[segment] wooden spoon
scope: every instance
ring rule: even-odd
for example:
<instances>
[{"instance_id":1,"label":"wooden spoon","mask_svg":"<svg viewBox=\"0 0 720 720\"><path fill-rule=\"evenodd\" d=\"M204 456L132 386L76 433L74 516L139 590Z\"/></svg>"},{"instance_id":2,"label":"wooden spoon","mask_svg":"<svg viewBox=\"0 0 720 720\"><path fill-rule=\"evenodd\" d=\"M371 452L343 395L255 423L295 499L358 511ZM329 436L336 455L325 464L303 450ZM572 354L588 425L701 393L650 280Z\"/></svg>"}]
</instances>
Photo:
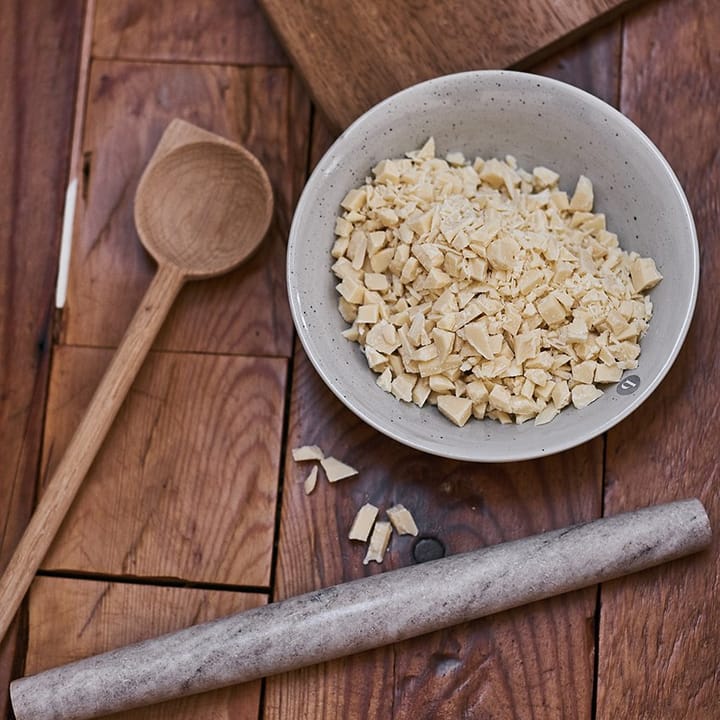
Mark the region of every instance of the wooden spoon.
<instances>
[{"instance_id":1,"label":"wooden spoon","mask_svg":"<svg viewBox=\"0 0 720 720\"><path fill-rule=\"evenodd\" d=\"M271 185L259 161L243 147L176 119L166 130L140 181L135 198L135 221L142 243L158 263L158 269L112 361L98 387L58 467L43 493L40 501L0 581L0 641L5 634L37 570L63 521L173 302L186 280L209 277L225 273L247 259L263 239L271 218L273 202Z\"/></svg>"}]
</instances>

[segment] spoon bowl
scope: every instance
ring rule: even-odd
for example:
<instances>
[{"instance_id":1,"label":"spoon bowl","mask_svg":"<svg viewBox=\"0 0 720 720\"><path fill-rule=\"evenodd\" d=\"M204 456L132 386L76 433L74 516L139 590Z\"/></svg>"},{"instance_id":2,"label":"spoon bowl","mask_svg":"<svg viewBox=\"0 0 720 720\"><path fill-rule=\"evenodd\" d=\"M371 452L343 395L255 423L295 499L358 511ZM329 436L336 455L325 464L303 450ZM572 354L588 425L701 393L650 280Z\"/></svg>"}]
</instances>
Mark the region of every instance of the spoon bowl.
<instances>
[{"instance_id":1,"label":"spoon bowl","mask_svg":"<svg viewBox=\"0 0 720 720\"><path fill-rule=\"evenodd\" d=\"M147 168L138 187L135 200L135 223L143 244L159 265L168 264L178 267L188 278L204 278L226 272L246 260L259 245L268 227L272 211L272 189L266 173L256 158L241 147L202 140L178 147Z\"/></svg>"}]
</instances>

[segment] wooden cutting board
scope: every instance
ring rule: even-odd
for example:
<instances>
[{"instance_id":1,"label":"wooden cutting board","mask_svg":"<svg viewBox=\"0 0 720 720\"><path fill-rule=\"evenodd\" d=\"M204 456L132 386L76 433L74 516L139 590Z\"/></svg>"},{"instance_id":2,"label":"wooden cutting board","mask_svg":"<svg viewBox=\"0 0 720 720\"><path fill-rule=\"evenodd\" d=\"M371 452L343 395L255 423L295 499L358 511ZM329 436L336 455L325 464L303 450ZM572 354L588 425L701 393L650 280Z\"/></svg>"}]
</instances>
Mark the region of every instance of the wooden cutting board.
<instances>
[{"instance_id":1,"label":"wooden cutting board","mask_svg":"<svg viewBox=\"0 0 720 720\"><path fill-rule=\"evenodd\" d=\"M396 91L433 76L465 70L514 66L537 57L564 39L576 39L579 34L609 19L629 4L629 0L440 0L305 0L289 2L285 0L259 0L295 65L300 72L316 102L336 130L342 130L372 105Z\"/></svg>"}]
</instances>

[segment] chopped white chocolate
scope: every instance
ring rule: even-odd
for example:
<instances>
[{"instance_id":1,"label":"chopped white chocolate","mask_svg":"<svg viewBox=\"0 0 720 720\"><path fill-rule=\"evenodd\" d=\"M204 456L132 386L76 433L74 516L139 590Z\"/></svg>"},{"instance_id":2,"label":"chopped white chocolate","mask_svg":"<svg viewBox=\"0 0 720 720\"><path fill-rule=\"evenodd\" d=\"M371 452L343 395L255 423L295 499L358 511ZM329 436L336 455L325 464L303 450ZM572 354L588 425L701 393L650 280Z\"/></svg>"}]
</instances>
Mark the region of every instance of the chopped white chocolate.
<instances>
[{"instance_id":1,"label":"chopped white chocolate","mask_svg":"<svg viewBox=\"0 0 720 720\"><path fill-rule=\"evenodd\" d=\"M349 539L366 542L374 525L378 512L378 508L370 503L366 503L359 510L353 522L348 535Z\"/></svg>"},{"instance_id":2,"label":"chopped white chocolate","mask_svg":"<svg viewBox=\"0 0 720 720\"><path fill-rule=\"evenodd\" d=\"M547 423L551 421L560 412L554 405L548 405L536 415L534 422L534 425L539 426Z\"/></svg>"},{"instance_id":3,"label":"chopped white chocolate","mask_svg":"<svg viewBox=\"0 0 720 720\"><path fill-rule=\"evenodd\" d=\"M638 258L631 264L630 272L633 286L636 292L639 293L652 288L662 280L662 276L657 270L654 260L651 258Z\"/></svg>"},{"instance_id":4,"label":"chopped white chocolate","mask_svg":"<svg viewBox=\"0 0 720 720\"><path fill-rule=\"evenodd\" d=\"M392 531L391 523L386 521L376 521L374 527L363 564L367 565L371 561L382 563L389 543Z\"/></svg>"},{"instance_id":5,"label":"chopped white chocolate","mask_svg":"<svg viewBox=\"0 0 720 720\"><path fill-rule=\"evenodd\" d=\"M338 481L358 474L358 471L354 468L333 457L325 457L320 461L329 482L333 483Z\"/></svg>"},{"instance_id":6,"label":"chopped white chocolate","mask_svg":"<svg viewBox=\"0 0 720 720\"><path fill-rule=\"evenodd\" d=\"M386 392L391 392L392 386L392 372L388 366L379 376L376 381L377 385L382 388Z\"/></svg>"},{"instance_id":7,"label":"chopped white chocolate","mask_svg":"<svg viewBox=\"0 0 720 720\"><path fill-rule=\"evenodd\" d=\"M614 383L619 381L622 375L622 370L618 365L610 366L603 364L597 364L595 371L594 378L594 383Z\"/></svg>"},{"instance_id":8,"label":"chopped white chocolate","mask_svg":"<svg viewBox=\"0 0 720 720\"><path fill-rule=\"evenodd\" d=\"M540 189L554 186L559 181L559 174L545 167L539 166L534 168L533 173L533 178L535 186Z\"/></svg>"},{"instance_id":9,"label":"chopped white chocolate","mask_svg":"<svg viewBox=\"0 0 720 720\"><path fill-rule=\"evenodd\" d=\"M472 412L472 401L468 398L461 398L450 395L440 395L437 400L437 406L440 412L461 428L468 420Z\"/></svg>"},{"instance_id":10,"label":"chopped white chocolate","mask_svg":"<svg viewBox=\"0 0 720 720\"><path fill-rule=\"evenodd\" d=\"M365 285L369 290L378 291L386 291L390 287L386 276L382 273L368 273L366 272L364 277Z\"/></svg>"},{"instance_id":11,"label":"chopped white chocolate","mask_svg":"<svg viewBox=\"0 0 720 720\"><path fill-rule=\"evenodd\" d=\"M401 504L397 504L387 510L386 513L395 530L401 535L408 534L414 536L418 535L419 530L410 511Z\"/></svg>"},{"instance_id":12,"label":"chopped white chocolate","mask_svg":"<svg viewBox=\"0 0 720 720\"><path fill-rule=\"evenodd\" d=\"M570 202L570 211L584 211L588 212L592 210L594 200L593 187L591 181L586 177L581 175L578 180L574 193Z\"/></svg>"},{"instance_id":13,"label":"chopped white chocolate","mask_svg":"<svg viewBox=\"0 0 720 720\"><path fill-rule=\"evenodd\" d=\"M307 496L312 493L316 486L318 477L318 465L313 466L304 482L304 491Z\"/></svg>"},{"instance_id":14,"label":"chopped white chocolate","mask_svg":"<svg viewBox=\"0 0 720 720\"><path fill-rule=\"evenodd\" d=\"M573 405L577 408L581 408L585 407L603 395L603 391L590 384L578 384L573 387L571 393Z\"/></svg>"},{"instance_id":15,"label":"chopped white chocolate","mask_svg":"<svg viewBox=\"0 0 720 720\"><path fill-rule=\"evenodd\" d=\"M315 445L308 445L295 448L292 449L292 456L294 461L298 462L315 460L322 461L325 457L321 448Z\"/></svg>"},{"instance_id":16,"label":"chopped white chocolate","mask_svg":"<svg viewBox=\"0 0 720 720\"><path fill-rule=\"evenodd\" d=\"M332 270L338 279L338 310L350 326L342 335L361 346L370 369L379 375L377 385L404 402L434 405L455 424L462 426L472 417L519 423L535 417L537 426L551 421L565 406L584 407L602 394L596 386L619 381L623 371L637 367L641 341L652 315L652 302L642 294L662 279L652 259L623 251L615 234L607 229L605 214L593 212L594 192L591 180L581 175L571 196L559 188L558 173L541 165L526 173L512 157L468 160L457 150L437 159L432 137L421 149L379 162L363 185L350 191L342 201L332 248Z\"/></svg>"},{"instance_id":17,"label":"chopped white chocolate","mask_svg":"<svg viewBox=\"0 0 720 720\"><path fill-rule=\"evenodd\" d=\"M366 305L362 305L357 308L357 314L355 320L358 323L367 324L371 324L373 325L377 323L379 318L379 305L375 304L368 304Z\"/></svg>"}]
</instances>

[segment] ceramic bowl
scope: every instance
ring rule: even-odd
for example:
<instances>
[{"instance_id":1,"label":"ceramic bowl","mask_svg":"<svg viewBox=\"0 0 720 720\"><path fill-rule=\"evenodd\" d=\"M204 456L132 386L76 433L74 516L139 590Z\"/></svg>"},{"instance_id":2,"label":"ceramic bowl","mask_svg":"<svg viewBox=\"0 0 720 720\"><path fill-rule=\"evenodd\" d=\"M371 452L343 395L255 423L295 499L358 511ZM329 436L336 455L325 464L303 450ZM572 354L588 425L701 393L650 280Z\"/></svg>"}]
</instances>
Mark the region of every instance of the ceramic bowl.
<instances>
[{"instance_id":1,"label":"ceramic bowl","mask_svg":"<svg viewBox=\"0 0 720 720\"><path fill-rule=\"evenodd\" d=\"M530 74L505 71L476 71L436 78L409 88L379 103L350 126L325 154L308 181L293 217L287 253L287 278L292 317L306 353L325 383L349 409L376 429L402 443L432 454L462 460L487 462L524 460L562 451L596 437L639 408L665 376L677 356L691 320L698 288L699 252L691 210L675 174L653 143L626 117L596 97L564 83ZM549 424L536 427L531 423L503 425L493 420L471 420L462 428L454 426L433 407L420 408L400 401L376 386L377 375L369 369L358 345L342 338L341 333L347 326L337 311L336 279L330 270L335 218L346 191L363 183L371 168L382 159L403 156L405 152L419 147L434 135L438 156L461 150L468 158L516 156L519 166L529 170L541 164L561 173L561 188L571 193L580 173L592 178L595 192L595 211L606 213L608 229L618 234L622 248L653 258L665 279L650 292L655 314L642 341L638 369L625 372L620 384L607 386L603 396L584 409L566 408Z\"/></svg>"}]
</instances>

